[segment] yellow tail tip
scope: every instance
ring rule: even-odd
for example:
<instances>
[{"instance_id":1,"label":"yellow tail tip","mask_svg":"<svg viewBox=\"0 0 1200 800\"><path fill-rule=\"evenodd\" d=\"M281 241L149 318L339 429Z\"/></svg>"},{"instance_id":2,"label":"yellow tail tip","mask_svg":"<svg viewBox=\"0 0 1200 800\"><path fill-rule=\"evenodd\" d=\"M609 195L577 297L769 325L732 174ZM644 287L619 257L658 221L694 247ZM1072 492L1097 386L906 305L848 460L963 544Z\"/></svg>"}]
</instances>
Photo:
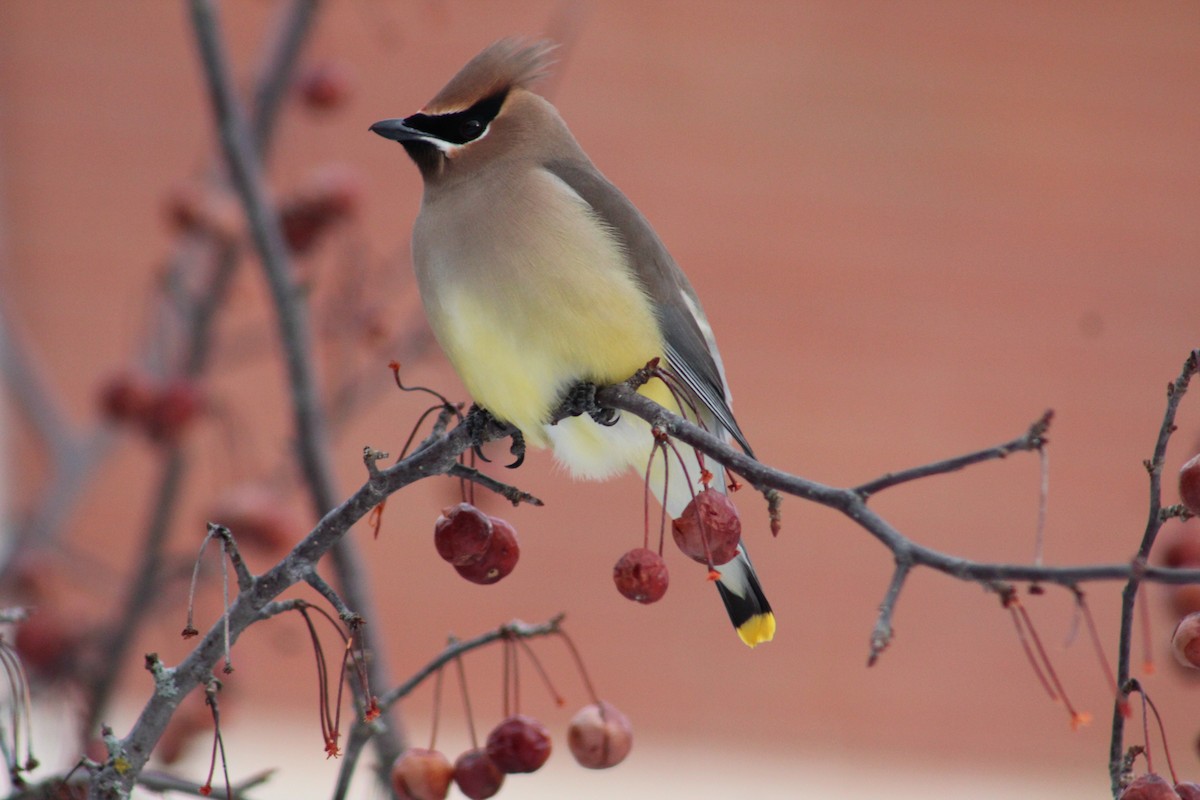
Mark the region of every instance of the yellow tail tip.
<instances>
[{"instance_id":1,"label":"yellow tail tip","mask_svg":"<svg viewBox=\"0 0 1200 800\"><path fill-rule=\"evenodd\" d=\"M776 631L776 622L773 613L769 612L753 616L737 628L738 635L745 644L752 648L761 643L771 641Z\"/></svg>"}]
</instances>

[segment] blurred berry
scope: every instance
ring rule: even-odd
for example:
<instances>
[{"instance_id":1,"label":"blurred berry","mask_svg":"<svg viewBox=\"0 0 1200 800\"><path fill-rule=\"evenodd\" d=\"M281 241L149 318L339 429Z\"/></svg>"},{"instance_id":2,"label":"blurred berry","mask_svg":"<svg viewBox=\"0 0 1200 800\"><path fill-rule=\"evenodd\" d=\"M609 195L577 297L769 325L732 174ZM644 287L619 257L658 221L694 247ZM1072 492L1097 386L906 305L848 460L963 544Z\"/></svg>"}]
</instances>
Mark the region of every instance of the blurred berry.
<instances>
[{"instance_id":1,"label":"blurred berry","mask_svg":"<svg viewBox=\"0 0 1200 800\"><path fill-rule=\"evenodd\" d=\"M505 774L495 763L484 748L465 751L454 763L453 779L463 794L472 800L481 800L494 796L503 785Z\"/></svg>"},{"instance_id":2,"label":"blurred berry","mask_svg":"<svg viewBox=\"0 0 1200 800\"><path fill-rule=\"evenodd\" d=\"M486 747L487 754L499 769L509 774L534 772L546 762L551 752L551 743L547 729L541 722L524 715L517 714L504 719L488 736Z\"/></svg>"},{"instance_id":3,"label":"blurred berry","mask_svg":"<svg viewBox=\"0 0 1200 800\"><path fill-rule=\"evenodd\" d=\"M205 399L202 391L198 384L187 378L180 377L172 380L158 391L149 407L141 418L142 427L149 437L156 442L170 444L178 443L186 431L205 409Z\"/></svg>"},{"instance_id":4,"label":"blurred berry","mask_svg":"<svg viewBox=\"0 0 1200 800\"><path fill-rule=\"evenodd\" d=\"M307 67L298 77L295 86L305 107L320 111L328 111L344 105L352 94L355 82L353 72L347 63L340 61L324 61Z\"/></svg>"},{"instance_id":5,"label":"blurred berry","mask_svg":"<svg viewBox=\"0 0 1200 800\"><path fill-rule=\"evenodd\" d=\"M1180 795L1174 791L1169 783L1156 774L1150 773L1139 776L1130 783L1120 794L1120 800L1180 800Z\"/></svg>"},{"instance_id":6,"label":"blurred berry","mask_svg":"<svg viewBox=\"0 0 1200 800\"><path fill-rule=\"evenodd\" d=\"M1179 482L1179 489L1180 501L1192 515L1200 516L1200 454L1197 454L1184 464L1180 471Z\"/></svg>"},{"instance_id":7,"label":"blurred berry","mask_svg":"<svg viewBox=\"0 0 1200 800\"><path fill-rule=\"evenodd\" d=\"M137 420L145 416L154 402L156 390L149 379L140 373L129 371L124 371L108 376L101 385L99 396L99 404L101 412L106 419L118 423L125 423Z\"/></svg>"},{"instance_id":8,"label":"blurred berry","mask_svg":"<svg viewBox=\"0 0 1200 800\"><path fill-rule=\"evenodd\" d=\"M230 488L220 495L209 510L206 520L228 527L239 547L275 556L290 548L306 534L309 527L283 495L263 484L245 483Z\"/></svg>"},{"instance_id":9,"label":"blurred berry","mask_svg":"<svg viewBox=\"0 0 1200 800\"><path fill-rule=\"evenodd\" d=\"M449 791L453 769L448 759L439 751L422 748L410 748L397 758L391 769L391 779L393 787L398 795L416 800L444 800Z\"/></svg>"},{"instance_id":10,"label":"blurred berry","mask_svg":"<svg viewBox=\"0 0 1200 800\"><path fill-rule=\"evenodd\" d=\"M572 718L568 730L568 745L577 762L586 768L601 769L613 767L625 759L632 747L632 728L627 716L606 701L585 706Z\"/></svg>"},{"instance_id":11,"label":"blurred berry","mask_svg":"<svg viewBox=\"0 0 1200 800\"><path fill-rule=\"evenodd\" d=\"M1172 636L1172 651L1177 661L1184 666L1195 669L1200 667L1200 612L1188 614L1177 624Z\"/></svg>"}]
</instances>

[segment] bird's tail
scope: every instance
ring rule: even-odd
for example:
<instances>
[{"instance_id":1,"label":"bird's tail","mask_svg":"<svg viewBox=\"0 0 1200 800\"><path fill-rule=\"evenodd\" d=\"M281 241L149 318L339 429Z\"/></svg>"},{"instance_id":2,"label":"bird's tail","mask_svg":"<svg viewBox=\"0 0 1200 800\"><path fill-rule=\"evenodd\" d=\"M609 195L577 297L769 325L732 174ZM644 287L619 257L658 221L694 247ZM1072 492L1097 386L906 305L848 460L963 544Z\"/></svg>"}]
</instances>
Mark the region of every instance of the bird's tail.
<instances>
[{"instance_id":1,"label":"bird's tail","mask_svg":"<svg viewBox=\"0 0 1200 800\"><path fill-rule=\"evenodd\" d=\"M773 639L776 627L775 618L743 543L739 547L735 558L723 565L716 567L721 576L717 582L717 588L732 623L743 642L751 647Z\"/></svg>"},{"instance_id":2,"label":"bird's tail","mask_svg":"<svg viewBox=\"0 0 1200 800\"><path fill-rule=\"evenodd\" d=\"M630 414L625 414L612 427L602 427L586 416L570 418L545 428L547 437L553 444L556 457L579 478L603 479L630 467L640 473L644 472L649 454L647 444L652 441L648 424ZM772 639L776 628L775 619L743 543L734 559L716 568L720 574L717 587L730 618L741 640L752 647ZM702 471L692 448L680 447L668 455L660 453L654 460L649 481L652 490L672 518L679 518L698 486L695 482ZM669 409L680 413L675 399L657 380L640 390ZM712 488L725 492L726 488L724 468L709 458L704 465L713 473ZM722 430L714 417L705 421L711 430ZM680 470L681 462L691 481ZM665 480L664 469L669 471L669 480Z\"/></svg>"},{"instance_id":3,"label":"bird's tail","mask_svg":"<svg viewBox=\"0 0 1200 800\"><path fill-rule=\"evenodd\" d=\"M733 626L744 643L751 647L772 640L776 629L776 620L743 542L739 544L737 555L730 561L715 568L720 573L717 588ZM670 458L657 459L650 478L651 488L673 518L678 518L691 498L690 486L677 469L679 465L673 452ZM726 492L725 468L708 458L704 465L713 473L712 488ZM690 448L680 448L678 452L690 476L700 475L700 466ZM670 474L665 497L663 492L662 465L669 462Z\"/></svg>"}]
</instances>

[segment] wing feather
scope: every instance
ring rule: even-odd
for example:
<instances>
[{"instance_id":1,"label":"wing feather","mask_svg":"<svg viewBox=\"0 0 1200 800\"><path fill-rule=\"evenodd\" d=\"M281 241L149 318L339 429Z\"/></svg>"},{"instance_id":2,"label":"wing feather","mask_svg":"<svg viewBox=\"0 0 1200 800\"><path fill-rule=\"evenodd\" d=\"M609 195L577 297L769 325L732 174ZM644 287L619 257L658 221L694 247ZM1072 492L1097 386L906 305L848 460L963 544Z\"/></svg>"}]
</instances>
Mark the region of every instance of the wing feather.
<instances>
[{"instance_id":1,"label":"wing feather","mask_svg":"<svg viewBox=\"0 0 1200 800\"><path fill-rule=\"evenodd\" d=\"M632 271L654 302L666 344L666 356L672 371L748 454L753 454L731 411L728 390L715 341L694 290L648 222L632 203L589 163L572 160L555 160L544 167L567 184L591 207L598 218L612 229L624 245Z\"/></svg>"}]
</instances>

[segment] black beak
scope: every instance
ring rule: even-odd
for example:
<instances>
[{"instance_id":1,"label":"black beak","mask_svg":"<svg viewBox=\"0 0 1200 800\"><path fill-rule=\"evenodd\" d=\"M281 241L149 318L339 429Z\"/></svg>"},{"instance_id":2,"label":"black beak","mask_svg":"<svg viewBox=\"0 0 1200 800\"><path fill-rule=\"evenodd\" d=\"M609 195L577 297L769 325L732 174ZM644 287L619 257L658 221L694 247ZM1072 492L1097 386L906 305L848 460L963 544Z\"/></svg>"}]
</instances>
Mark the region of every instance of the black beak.
<instances>
[{"instance_id":1,"label":"black beak","mask_svg":"<svg viewBox=\"0 0 1200 800\"><path fill-rule=\"evenodd\" d=\"M370 126L369 130L385 138L401 142L425 139L429 138L427 134L408 126L403 119L388 119L377 122Z\"/></svg>"}]
</instances>

